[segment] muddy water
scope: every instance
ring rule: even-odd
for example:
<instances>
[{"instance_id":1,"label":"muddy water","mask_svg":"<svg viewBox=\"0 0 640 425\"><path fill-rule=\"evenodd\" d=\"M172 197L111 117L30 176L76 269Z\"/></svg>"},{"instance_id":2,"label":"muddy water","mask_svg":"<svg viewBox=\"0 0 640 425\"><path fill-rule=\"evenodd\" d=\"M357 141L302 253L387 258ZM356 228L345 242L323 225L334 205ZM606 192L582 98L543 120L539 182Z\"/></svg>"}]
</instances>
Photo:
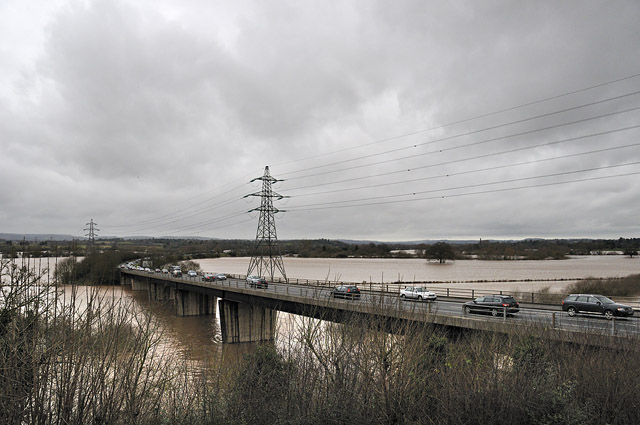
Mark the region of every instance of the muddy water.
<instances>
[{"instance_id":1,"label":"muddy water","mask_svg":"<svg viewBox=\"0 0 640 425\"><path fill-rule=\"evenodd\" d=\"M287 276L291 279L330 281L387 283L396 282L433 282L441 286L473 288L481 284L482 289L533 290L548 286L553 290L561 291L567 284L578 279L589 277L619 277L640 273L640 259L621 256L577 256L566 260L556 261L494 261L460 260L444 264L430 263L420 259L316 259L288 258L283 259ZM246 274L250 258L219 258L197 260L204 271L238 274Z\"/></svg>"},{"instance_id":2,"label":"muddy water","mask_svg":"<svg viewBox=\"0 0 640 425\"><path fill-rule=\"evenodd\" d=\"M631 259L620 256L586 256L560 261L476 261L470 260L456 261L441 265L414 259L315 259L285 258L284 262L288 277L295 279L384 283L398 281L428 281L430 286L531 291L548 286L560 292L573 279L588 277L617 277L640 273L640 258ZM145 291L132 291L130 286L105 287L79 287L80 299L92 290L98 290L101 294L131 302L134 307L151 313L159 321L163 344L167 348L194 362L211 364L219 361L221 357L229 359L237 359L254 348L249 344L221 345L219 316L177 317L172 302L163 303L149 302ZM204 271L245 275L250 258L220 258L197 260ZM295 332L296 317L279 312L279 343L285 343Z\"/></svg>"}]
</instances>

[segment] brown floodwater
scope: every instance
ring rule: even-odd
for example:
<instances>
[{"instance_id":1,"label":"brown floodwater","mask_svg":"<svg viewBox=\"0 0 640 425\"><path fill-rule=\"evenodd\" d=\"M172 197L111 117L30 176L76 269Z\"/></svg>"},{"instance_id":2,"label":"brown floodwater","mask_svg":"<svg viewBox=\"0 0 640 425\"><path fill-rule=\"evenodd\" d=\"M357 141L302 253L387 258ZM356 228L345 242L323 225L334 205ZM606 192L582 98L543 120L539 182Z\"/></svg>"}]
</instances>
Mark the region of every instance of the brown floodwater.
<instances>
[{"instance_id":1,"label":"brown floodwater","mask_svg":"<svg viewBox=\"0 0 640 425\"><path fill-rule=\"evenodd\" d=\"M418 259L318 259L284 258L285 268L290 279L378 283L425 281L431 286L472 289L532 291L549 286L553 291L560 292L571 282L586 277L619 277L640 273L640 259L620 256L582 256L558 261L488 261L466 260L437 264ZM86 299L91 291L96 290L103 296L116 298L131 303L131 307L150 313L158 320L164 348L198 364L219 362L221 358L237 359L254 348L253 344L221 344L219 316L200 316L182 317L176 316L172 301L164 302L150 302L145 291L133 291L129 285L122 286L78 287L79 299ZM204 271L243 275L247 272L249 258L217 258L196 260ZM277 344L286 344L295 332L296 323L301 319L279 311ZM47 267L40 262L42 268Z\"/></svg>"},{"instance_id":2,"label":"brown floodwater","mask_svg":"<svg viewBox=\"0 0 640 425\"><path fill-rule=\"evenodd\" d=\"M285 269L289 278L338 280L352 282L394 282L399 280L406 281L479 281L514 280L577 279L587 277L619 277L640 272L640 259L617 255L609 256L575 256L565 260L524 260L502 261L460 260L440 264L419 259L365 259L357 258L335 259L301 258L283 257ZM203 270L239 274L246 274L249 261L247 257L227 257L197 260Z\"/></svg>"},{"instance_id":3,"label":"brown floodwater","mask_svg":"<svg viewBox=\"0 0 640 425\"><path fill-rule=\"evenodd\" d=\"M551 286L559 291L574 279L589 277L619 277L640 273L640 259L620 256L581 256L559 261L491 261L463 260L440 265L417 259L316 259L284 258L285 270L290 278L318 280L362 282L425 281L443 282L432 285L471 288L517 290L534 290L540 287ZM223 354L218 316L177 317L171 304L152 303L147 300L145 292L131 291L130 287L123 287L122 294L133 299L143 308L147 309L159 318L164 328L167 342L186 357L199 361L209 361ZM242 275L246 274L250 258L218 258L196 260L204 271ZM289 314L278 312L278 343L283 343L295 333L295 326L299 319ZM238 357L252 348L251 344L225 345L225 357Z\"/></svg>"}]
</instances>

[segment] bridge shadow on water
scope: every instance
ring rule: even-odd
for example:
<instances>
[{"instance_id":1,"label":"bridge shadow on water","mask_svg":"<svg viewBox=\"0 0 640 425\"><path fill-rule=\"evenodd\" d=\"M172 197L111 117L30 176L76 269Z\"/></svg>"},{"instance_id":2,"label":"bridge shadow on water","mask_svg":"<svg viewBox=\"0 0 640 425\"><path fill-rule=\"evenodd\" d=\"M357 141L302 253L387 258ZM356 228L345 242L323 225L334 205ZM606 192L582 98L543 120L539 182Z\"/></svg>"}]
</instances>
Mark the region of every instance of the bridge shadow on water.
<instances>
[{"instance_id":1,"label":"bridge shadow on water","mask_svg":"<svg viewBox=\"0 0 640 425\"><path fill-rule=\"evenodd\" d=\"M160 325L159 329L162 348L173 354L177 354L192 364L204 367L208 365L217 365L222 362L231 367L243 358L245 354L253 353L258 343L223 344L220 327L220 318L216 308L216 315L177 316L173 300L159 301L150 301L147 293L143 291L133 291L129 285L124 285L123 290L127 297L131 298L145 312L157 319Z\"/></svg>"}]
</instances>

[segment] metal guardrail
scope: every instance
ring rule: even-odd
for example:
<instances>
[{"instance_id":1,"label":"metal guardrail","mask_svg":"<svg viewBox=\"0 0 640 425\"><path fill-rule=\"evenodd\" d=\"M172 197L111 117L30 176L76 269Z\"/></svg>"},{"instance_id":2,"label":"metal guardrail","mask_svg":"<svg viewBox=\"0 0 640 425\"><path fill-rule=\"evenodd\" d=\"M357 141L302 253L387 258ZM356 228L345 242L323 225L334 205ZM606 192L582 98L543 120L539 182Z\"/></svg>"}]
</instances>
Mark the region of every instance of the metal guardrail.
<instances>
[{"instance_id":1,"label":"metal guardrail","mask_svg":"<svg viewBox=\"0 0 640 425\"><path fill-rule=\"evenodd\" d=\"M515 291L475 288L468 288L433 286L429 286L423 283L370 283L334 282L315 279L307 279L291 278L286 282L280 278L275 278L272 283L286 283L313 287L330 288L340 284L353 284L371 293L377 293L397 295L406 286L425 286L439 297L443 297L462 300L472 300L480 296L496 294L512 296L521 303L552 307L560 307L564 299L568 294L541 292ZM615 297L615 301L631 306L635 310L640 311L640 297ZM231 279L245 280L247 276L240 274L225 274ZM201 275L190 279L201 280ZM524 280L516 280L513 282L524 282ZM153 271L149 274L158 274Z\"/></svg>"},{"instance_id":2,"label":"metal guardrail","mask_svg":"<svg viewBox=\"0 0 640 425\"><path fill-rule=\"evenodd\" d=\"M490 312L484 320L504 322L515 325L530 325L565 331L587 332L591 334L623 336L636 338L640 337L640 318L636 317L607 320L602 316L585 314L571 317L565 312L543 308L544 305L522 308L515 318L510 318L504 308L496 317L492 317ZM475 314L466 314L461 303L457 309L440 308L438 302L426 302L403 300L398 296L399 287L389 291L386 285L374 285L372 289L362 288L363 300L335 300L354 304L348 305L362 307L364 312L368 309L383 308L417 314L472 318L480 317ZM242 275L227 274L230 279L204 283L201 276L191 277L184 275L180 278L162 275L173 280L178 279L203 285L211 284L257 291L274 294L283 294L325 301L331 296L329 290L335 283L315 285L312 280L281 286L280 288L274 287L274 291L262 289L252 288ZM473 297L496 292L477 289L437 288L434 292L443 298L447 297L453 300L473 299ZM131 271L135 274L141 276L155 275L155 272ZM285 283L281 281L275 279L275 283ZM582 320L589 317L595 320ZM509 295L515 295L512 291Z\"/></svg>"},{"instance_id":3,"label":"metal guardrail","mask_svg":"<svg viewBox=\"0 0 640 425\"><path fill-rule=\"evenodd\" d=\"M571 331L582 331L594 334L640 338L640 319L636 317L628 318L621 318L615 317L611 320L607 320L603 316L593 315L580 315L576 317L570 317L566 312L532 308L525 308L515 315L519 317L513 324L542 326L551 329ZM439 311L437 302L425 302L405 300L401 300L396 292L364 289L362 293L371 295L371 301L356 300L355 303L368 303L373 307L382 305L386 308L399 309L404 301L407 305L411 313L437 314L470 318L479 316L473 313L467 314L461 304L457 313ZM284 292L288 295L298 295L302 297L310 297L315 299L328 297L327 290L335 285L318 285L296 284L287 286ZM508 323L512 319L506 308L502 308L497 317L489 317L488 320L498 320ZM217 282L224 285L249 288L246 282L241 279ZM450 298L464 298L475 290L463 290L449 291ZM596 320L581 320L588 317ZM491 316L490 309L485 316ZM477 294L493 293L489 291Z\"/></svg>"},{"instance_id":4,"label":"metal guardrail","mask_svg":"<svg viewBox=\"0 0 640 425\"><path fill-rule=\"evenodd\" d=\"M480 296L496 294L503 295L511 295L522 303L547 306L561 306L562 302L568 294L560 293L520 291L502 290L475 288L444 287L440 286L428 286L427 284L418 282L412 283L404 282L386 283L363 283L361 284L349 282L330 282L319 280L291 278L288 283L325 287L330 287L340 284L353 284L363 289L367 289L371 291L387 293L399 293L401 289L407 286L424 286L441 297L471 300ZM631 306L635 310L640 310L640 297L615 297L617 302ZM245 279L246 275L228 275L240 279ZM284 283L284 279L276 278L273 283ZM527 280L503 281L506 282L527 282ZM562 280L578 280L576 279L559 279Z\"/></svg>"}]
</instances>

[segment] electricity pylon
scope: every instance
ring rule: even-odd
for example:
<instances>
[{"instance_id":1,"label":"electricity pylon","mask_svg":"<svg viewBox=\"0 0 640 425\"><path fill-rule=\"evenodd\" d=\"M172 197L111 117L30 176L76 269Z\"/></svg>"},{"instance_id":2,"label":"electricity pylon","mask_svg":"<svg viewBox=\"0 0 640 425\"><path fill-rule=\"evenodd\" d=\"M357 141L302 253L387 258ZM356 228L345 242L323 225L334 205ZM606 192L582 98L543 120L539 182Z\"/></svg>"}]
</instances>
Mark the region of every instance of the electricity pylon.
<instances>
[{"instance_id":1,"label":"electricity pylon","mask_svg":"<svg viewBox=\"0 0 640 425\"><path fill-rule=\"evenodd\" d=\"M273 206L273 199L280 200L286 197L277 193L272 190L272 183L281 181L270 176L269 167L265 166L264 176L256 178L250 181L262 180L262 190L245 196L245 198L251 196L261 196L261 206L248 211L260 211L256 237L256 244L248 267L247 276L254 274L261 276L268 276L273 281L275 269L279 270L284 280L288 282L286 275L284 266L277 242L277 238L275 222L275 214L283 211L278 209Z\"/></svg>"},{"instance_id":2,"label":"electricity pylon","mask_svg":"<svg viewBox=\"0 0 640 425\"><path fill-rule=\"evenodd\" d=\"M88 231L88 233L84 235L88 237L88 253L93 254L95 241L96 232L100 230L96 227L98 223L94 223L93 219L91 219L89 223L85 223L88 227L82 230L87 231Z\"/></svg>"}]
</instances>

